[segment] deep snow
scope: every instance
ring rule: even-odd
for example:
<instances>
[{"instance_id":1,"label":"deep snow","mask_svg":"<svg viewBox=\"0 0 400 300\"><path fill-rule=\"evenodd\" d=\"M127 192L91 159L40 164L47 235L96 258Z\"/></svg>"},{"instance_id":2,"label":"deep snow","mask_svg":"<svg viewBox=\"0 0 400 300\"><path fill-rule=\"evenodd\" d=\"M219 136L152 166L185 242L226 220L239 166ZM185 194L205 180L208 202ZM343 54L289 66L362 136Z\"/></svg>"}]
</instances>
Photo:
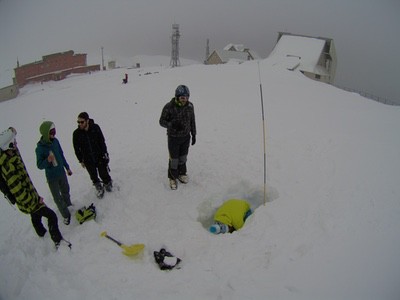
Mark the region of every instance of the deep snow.
<instances>
[{"instance_id":1,"label":"deep snow","mask_svg":"<svg viewBox=\"0 0 400 300\"><path fill-rule=\"evenodd\" d=\"M310 80L267 59L259 62L265 110L267 140L267 203L263 204L263 143L258 66L257 62L211 66L197 64L170 69L166 61L135 69L125 68L69 77L65 80L25 86L17 98L0 104L0 131L12 125L18 130L18 145L34 184L47 203L60 216L51 197L43 172L36 168L35 151L41 121L48 120L55 122L59 139L74 174L69 179L74 210L94 202L98 212L97 220L80 225L74 219L68 227L60 222L61 233L74 244L72 250L63 247L56 252L49 237L37 238L27 216L22 214L0 197L0 299L323 299L400 299L400 251L400 108L381 104L331 86ZM190 183L179 186L177 191L168 190L167 163L168 158L166 132L158 123L163 105L170 100L178 84L188 84L195 108L198 134L197 144L190 148L188 163ZM111 174L117 188L100 200L95 198L88 174L77 162L72 147L72 133L76 126L76 116L85 110L101 127L106 138L111 160ZM215 210L223 201L233 197L248 199L255 211L241 230L232 234L213 236L206 229ZM153 260L152 251L165 247L183 260L181 270L159 271ZM104 230L126 244L143 243L147 246L140 257L131 259L121 254L121 248L99 235ZM129 74L129 84L121 84L125 73Z\"/></svg>"}]
</instances>

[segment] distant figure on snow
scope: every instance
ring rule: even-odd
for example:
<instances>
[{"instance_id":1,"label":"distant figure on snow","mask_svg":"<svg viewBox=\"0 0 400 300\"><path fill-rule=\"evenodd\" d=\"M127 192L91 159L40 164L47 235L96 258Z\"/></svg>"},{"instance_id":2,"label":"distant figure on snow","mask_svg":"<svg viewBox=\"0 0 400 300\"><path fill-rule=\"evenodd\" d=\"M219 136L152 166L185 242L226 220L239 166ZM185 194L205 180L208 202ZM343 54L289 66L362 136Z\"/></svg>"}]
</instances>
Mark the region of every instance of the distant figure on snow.
<instances>
[{"instance_id":1,"label":"distant figure on snow","mask_svg":"<svg viewBox=\"0 0 400 300\"><path fill-rule=\"evenodd\" d=\"M188 183L187 168L186 163L189 150L190 140L192 147L196 142L196 128L194 108L193 104L189 101L190 93L188 87L184 85L179 85L176 89L174 98L164 106L159 122L162 127L167 128L169 157L168 177L170 181L170 189L177 190L177 180L184 184Z\"/></svg>"},{"instance_id":2,"label":"distant figure on snow","mask_svg":"<svg viewBox=\"0 0 400 300\"><path fill-rule=\"evenodd\" d=\"M123 84L127 84L128 80L128 74L125 74L125 78L123 78Z\"/></svg>"},{"instance_id":3,"label":"distant figure on snow","mask_svg":"<svg viewBox=\"0 0 400 300\"><path fill-rule=\"evenodd\" d=\"M16 204L19 210L25 214L30 214L31 218L32 224L38 236L43 237L47 231L43 225L41 220L43 216L48 219L48 228L51 238L55 244L56 248L58 248L63 238L59 230L57 216L54 211L47 207L35 188L30 178L17 146L15 137L17 133L15 129L11 127L0 134L0 175L2 180L5 184L7 197L12 204Z\"/></svg>"},{"instance_id":4,"label":"distant figure on snow","mask_svg":"<svg viewBox=\"0 0 400 300\"><path fill-rule=\"evenodd\" d=\"M214 216L215 223L209 227L209 231L214 234L225 233L229 232L230 233L243 227L246 220L252 213L250 205L247 201L239 199L231 199L226 201L219 207Z\"/></svg>"},{"instance_id":5,"label":"distant figure on snow","mask_svg":"<svg viewBox=\"0 0 400 300\"><path fill-rule=\"evenodd\" d=\"M102 198L104 194L104 189L110 193L112 190L112 180L109 174L109 155L107 151L107 148L103 134L100 127L95 123L93 119L90 119L87 112L81 112L78 116L78 128L73 133L73 144L76 156L83 168L86 168L96 189L96 195L98 198ZM99 175L102 181L101 183Z\"/></svg>"},{"instance_id":6,"label":"distant figure on snow","mask_svg":"<svg viewBox=\"0 0 400 300\"><path fill-rule=\"evenodd\" d=\"M54 123L50 121L46 121L41 124L40 129L41 137L37 145L36 149L37 167L42 170L44 169L48 184L54 200L64 220L64 224L69 225L71 217L68 207L72 206L70 198L70 189L66 173L71 176L72 172L65 158L60 144L57 138L55 137L56 133L56 129Z\"/></svg>"}]
</instances>

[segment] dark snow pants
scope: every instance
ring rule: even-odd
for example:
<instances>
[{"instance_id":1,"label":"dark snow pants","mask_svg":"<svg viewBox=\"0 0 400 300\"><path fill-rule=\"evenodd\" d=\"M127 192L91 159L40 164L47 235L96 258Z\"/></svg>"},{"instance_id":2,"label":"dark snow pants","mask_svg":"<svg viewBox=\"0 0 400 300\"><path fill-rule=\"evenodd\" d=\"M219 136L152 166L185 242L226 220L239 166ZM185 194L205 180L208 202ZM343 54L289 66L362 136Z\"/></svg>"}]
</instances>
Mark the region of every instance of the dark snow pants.
<instances>
[{"instance_id":1,"label":"dark snow pants","mask_svg":"<svg viewBox=\"0 0 400 300\"><path fill-rule=\"evenodd\" d=\"M54 211L49 208L45 206L43 207L42 207L38 210L32 213L31 214L31 218L33 226L37 234L41 237L45 236L46 230L43 225L41 220L43 216L44 217L48 219L48 227L50 235L52 240L56 243L60 242L62 238L62 236L59 230L57 216Z\"/></svg>"},{"instance_id":2,"label":"dark snow pants","mask_svg":"<svg viewBox=\"0 0 400 300\"><path fill-rule=\"evenodd\" d=\"M190 134L184 137L168 137L168 146L169 154L170 158L169 159L168 178L172 179L176 179L180 175L186 175L187 169L186 165L188 152L189 152L190 138Z\"/></svg>"},{"instance_id":3,"label":"dark snow pants","mask_svg":"<svg viewBox=\"0 0 400 300\"><path fill-rule=\"evenodd\" d=\"M48 184L53 197L54 201L64 219L65 218L71 217L71 215L69 211L68 206L71 206L70 193L70 189L69 185L68 180L65 173L63 175L58 177L58 178L52 180L48 180Z\"/></svg>"},{"instance_id":4,"label":"dark snow pants","mask_svg":"<svg viewBox=\"0 0 400 300\"><path fill-rule=\"evenodd\" d=\"M112 181L111 176L110 178L108 166L107 164L100 162L97 166L93 164L85 164L85 166L87 170L94 185L95 185L100 182L99 175L104 185L106 185Z\"/></svg>"}]
</instances>

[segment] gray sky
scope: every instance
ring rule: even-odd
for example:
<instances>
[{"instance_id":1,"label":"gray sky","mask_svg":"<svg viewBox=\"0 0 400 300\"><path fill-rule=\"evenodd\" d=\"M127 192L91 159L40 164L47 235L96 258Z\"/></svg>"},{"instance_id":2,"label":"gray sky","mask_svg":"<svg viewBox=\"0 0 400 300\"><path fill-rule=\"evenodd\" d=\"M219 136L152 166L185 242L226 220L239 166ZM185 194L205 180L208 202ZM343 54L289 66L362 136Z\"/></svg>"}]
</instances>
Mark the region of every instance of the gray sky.
<instances>
[{"instance_id":1,"label":"gray sky","mask_svg":"<svg viewBox=\"0 0 400 300\"><path fill-rule=\"evenodd\" d=\"M43 55L72 49L77 53L100 54L103 45L105 55L129 57L137 55L163 55L170 56L172 27L173 22L180 24L180 57L202 61L205 57L206 40L210 38L210 50L223 48L228 43L242 44L255 51L263 58L267 57L276 43L277 32L284 31L299 34L334 38L338 59L337 74L335 84L360 90L400 103L400 88L399 79L400 61L399 54L400 0L0 0L0 70L12 70L18 57L21 65L40 59ZM4 72L0 76L0 82L4 82Z\"/></svg>"}]
</instances>

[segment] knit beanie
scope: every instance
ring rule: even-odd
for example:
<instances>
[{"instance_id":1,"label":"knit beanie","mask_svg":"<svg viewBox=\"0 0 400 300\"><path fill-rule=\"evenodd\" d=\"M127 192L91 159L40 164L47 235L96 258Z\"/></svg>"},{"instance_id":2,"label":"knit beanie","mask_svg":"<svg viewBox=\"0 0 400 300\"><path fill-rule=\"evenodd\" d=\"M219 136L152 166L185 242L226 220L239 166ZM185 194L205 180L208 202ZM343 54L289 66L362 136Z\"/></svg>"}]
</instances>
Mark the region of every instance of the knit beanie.
<instances>
[{"instance_id":1,"label":"knit beanie","mask_svg":"<svg viewBox=\"0 0 400 300\"><path fill-rule=\"evenodd\" d=\"M51 129L55 128L55 126L53 122L49 121L46 121L41 124L40 129L39 129L43 139L46 143L50 143L50 140L49 133Z\"/></svg>"}]
</instances>

